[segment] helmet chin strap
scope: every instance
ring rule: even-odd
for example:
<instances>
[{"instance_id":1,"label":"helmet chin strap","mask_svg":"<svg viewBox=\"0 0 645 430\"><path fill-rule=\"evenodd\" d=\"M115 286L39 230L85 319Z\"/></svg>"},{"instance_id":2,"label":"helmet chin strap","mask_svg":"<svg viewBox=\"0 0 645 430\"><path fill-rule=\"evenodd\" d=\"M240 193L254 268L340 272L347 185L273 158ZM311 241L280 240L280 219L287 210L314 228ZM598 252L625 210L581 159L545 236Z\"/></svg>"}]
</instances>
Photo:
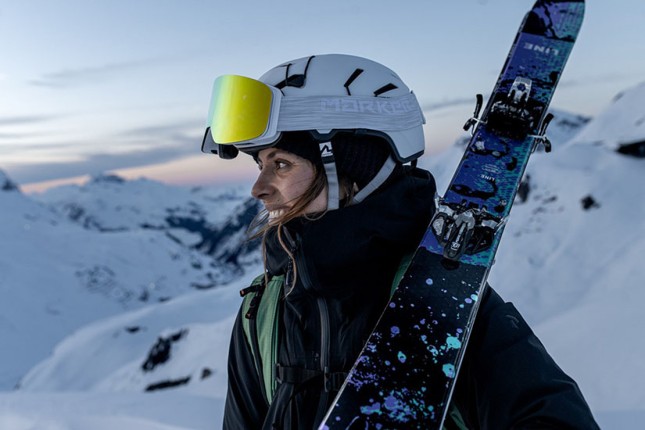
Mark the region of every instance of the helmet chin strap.
<instances>
[{"instance_id":1,"label":"helmet chin strap","mask_svg":"<svg viewBox=\"0 0 645 430\"><path fill-rule=\"evenodd\" d=\"M396 166L396 162L390 154L386 160L381 168L371 181L362 189L355 195L351 203L352 204L360 203L362 201L379 187L387 180L394 170Z\"/></svg>"},{"instance_id":2,"label":"helmet chin strap","mask_svg":"<svg viewBox=\"0 0 645 430\"><path fill-rule=\"evenodd\" d=\"M335 159L331 142L324 142L319 144L321 158L327 178L328 187L327 206L327 210L335 210L339 208L340 198L340 187ZM356 204L362 201L377 189L387 180L394 170L397 164L394 159L390 154L383 165L371 181L355 195L350 204Z\"/></svg>"}]
</instances>

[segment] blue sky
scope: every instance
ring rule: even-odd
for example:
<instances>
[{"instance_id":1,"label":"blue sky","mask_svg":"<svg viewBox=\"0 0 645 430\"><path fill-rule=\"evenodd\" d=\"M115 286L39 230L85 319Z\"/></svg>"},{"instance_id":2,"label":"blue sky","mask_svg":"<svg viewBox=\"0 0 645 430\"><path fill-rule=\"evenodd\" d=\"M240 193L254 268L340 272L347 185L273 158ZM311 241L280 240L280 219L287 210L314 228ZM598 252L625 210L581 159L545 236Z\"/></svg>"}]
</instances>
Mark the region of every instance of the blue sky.
<instances>
[{"instance_id":1,"label":"blue sky","mask_svg":"<svg viewBox=\"0 0 645 430\"><path fill-rule=\"evenodd\" d=\"M220 74L231 73L256 77L277 64L302 56L334 52L365 56L391 67L414 90L425 109L428 156L451 143L460 133L463 122L471 115L475 93L489 94L524 13L530 8L534 0L413 0L393 2L380 0L272 1L69 0L61 1L30 0L0 3L0 168L22 185L115 171L127 177L147 176L172 183L212 184L249 178L256 169L248 159L226 162L199 152L213 79ZM645 79L645 32L640 31L645 18L644 0L599 1L588 1L585 23L551 106L592 116L608 104L616 93Z\"/></svg>"}]
</instances>

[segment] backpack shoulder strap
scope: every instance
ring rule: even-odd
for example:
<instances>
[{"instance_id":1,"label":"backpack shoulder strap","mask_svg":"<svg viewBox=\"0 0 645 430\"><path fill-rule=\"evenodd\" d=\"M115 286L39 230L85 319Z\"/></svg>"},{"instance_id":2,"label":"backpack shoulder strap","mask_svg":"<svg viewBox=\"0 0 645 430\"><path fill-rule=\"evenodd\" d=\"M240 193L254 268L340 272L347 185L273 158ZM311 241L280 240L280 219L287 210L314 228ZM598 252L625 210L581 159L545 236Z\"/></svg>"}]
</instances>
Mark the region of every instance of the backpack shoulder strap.
<instances>
[{"instance_id":1,"label":"backpack shoulder strap","mask_svg":"<svg viewBox=\"0 0 645 430\"><path fill-rule=\"evenodd\" d=\"M252 351L258 374L263 382L263 391L268 403L271 403L276 388L275 365L277 361L278 338L278 306L284 281L284 276L272 277L265 287L265 275L263 274L254 279L249 288L243 291L251 291L244 295L242 310L244 316L242 321L243 329Z\"/></svg>"},{"instance_id":2,"label":"backpack shoulder strap","mask_svg":"<svg viewBox=\"0 0 645 430\"><path fill-rule=\"evenodd\" d=\"M403 277L411 262L416 250L403 256L400 263L391 285L391 290L390 297L393 295Z\"/></svg>"}]
</instances>

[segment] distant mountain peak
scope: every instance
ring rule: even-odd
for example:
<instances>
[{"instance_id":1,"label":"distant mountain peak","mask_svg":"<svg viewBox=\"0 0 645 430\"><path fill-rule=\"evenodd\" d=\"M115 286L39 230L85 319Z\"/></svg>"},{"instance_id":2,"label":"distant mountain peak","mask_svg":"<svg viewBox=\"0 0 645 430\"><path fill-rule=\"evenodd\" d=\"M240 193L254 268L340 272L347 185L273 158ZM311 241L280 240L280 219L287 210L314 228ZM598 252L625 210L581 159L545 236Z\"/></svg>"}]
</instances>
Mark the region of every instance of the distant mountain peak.
<instances>
[{"instance_id":1,"label":"distant mountain peak","mask_svg":"<svg viewBox=\"0 0 645 430\"><path fill-rule=\"evenodd\" d=\"M117 184L121 184L127 182L126 179L115 174L103 172L91 178L90 182L96 184L104 183Z\"/></svg>"},{"instance_id":2,"label":"distant mountain peak","mask_svg":"<svg viewBox=\"0 0 645 430\"><path fill-rule=\"evenodd\" d=\"M17 185L3 172L5 171L0 170L0 191L5 192L19 191L19 189Z\"/></svg>"}]
</instances>

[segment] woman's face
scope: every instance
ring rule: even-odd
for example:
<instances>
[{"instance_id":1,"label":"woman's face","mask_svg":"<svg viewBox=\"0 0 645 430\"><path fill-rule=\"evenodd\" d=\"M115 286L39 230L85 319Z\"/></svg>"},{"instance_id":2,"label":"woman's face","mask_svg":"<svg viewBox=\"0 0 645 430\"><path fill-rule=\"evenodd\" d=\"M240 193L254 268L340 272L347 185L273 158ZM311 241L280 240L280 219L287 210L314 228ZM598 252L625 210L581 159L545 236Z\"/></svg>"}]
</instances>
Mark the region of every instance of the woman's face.
<instances>
[{"instance_id":1,"label":"woman's face","mask_svg":"<svg viewBox=\"0 0 645 430\"><path fill-rule=\"evenodd\" d=\"M278 219L291 208L294 204L311 186L315 176L314 165L306 159L289 152L275 148L269 148L260 151L257 160L260 171L258 178L252 188L251 194L256 198L262 201L269 215L269 221ZM321 212L325 210L327 206L326 187L305 209L302 214Z\"/></svg>"}]
</instances>

